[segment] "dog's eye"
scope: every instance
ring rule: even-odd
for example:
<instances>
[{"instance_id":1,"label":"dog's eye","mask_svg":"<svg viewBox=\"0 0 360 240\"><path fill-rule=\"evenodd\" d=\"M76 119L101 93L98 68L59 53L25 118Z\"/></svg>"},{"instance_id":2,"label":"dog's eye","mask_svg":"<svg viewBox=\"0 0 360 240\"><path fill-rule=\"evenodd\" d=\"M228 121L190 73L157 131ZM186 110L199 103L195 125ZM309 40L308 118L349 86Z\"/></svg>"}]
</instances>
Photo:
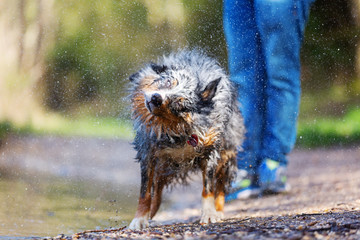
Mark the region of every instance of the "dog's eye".
<instances>
[{"instance_id":1,"label":"dog's eye","mask_svg":"<svg viewBox=\"0 0 360 240\"><path fill-rule=\"evenodd\" d=\"M167 88L171 88L172 84L170 80L167 80L165 83L165 87Z\"/></svg>"},{"instance_id":2,"label":"dog's eye","mask_svg":"<svg viewBox=\"0 0 360 240\"><path fill-rule=\"evenodd\" d=\"M154 81L153 83L158 85L159 88L165 88L169 89L172 88L172 87L177 85L177 82L171 79L160 78L155 80Z\"/></svg>"}]
</instances>

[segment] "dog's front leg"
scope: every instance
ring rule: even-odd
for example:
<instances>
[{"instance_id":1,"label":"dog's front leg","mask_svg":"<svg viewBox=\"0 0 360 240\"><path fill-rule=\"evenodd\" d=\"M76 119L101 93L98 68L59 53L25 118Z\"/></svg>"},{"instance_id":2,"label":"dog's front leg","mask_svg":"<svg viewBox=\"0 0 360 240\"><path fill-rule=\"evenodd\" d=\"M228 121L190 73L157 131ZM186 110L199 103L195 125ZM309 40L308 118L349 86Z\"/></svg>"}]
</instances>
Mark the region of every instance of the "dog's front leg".
<instances>
[{"instance_id":1,"label":"dog's front leg","mask_svg":"<svg viewBox=\"0 0 360 240\"><path fill-rule=\"evenodd\" d=\"M221 216L216 210L215 206L214 187L214 181L215 167L208 166L208 164L205 165L202 170L203 180L202 203L201 215L200 224L203 224L214 223L221 220Z\"/></svg>"},{"instance_id":2,"label":"dog's front leg","mask_svg":"<svg viewBox=\"0 0 360 240\"><path fill-rule=\"evenodd\" d=\"M215 195L215 208L219 216L222 218L224 217L224 212L223 214L224 209L225 199L225 187L226 175L225 171L226 171L225 167L223 165L218 168L215 176L216 180Z\"/></svg>"},{"instance_id":3,"label":"dog's front leg","mask_svg":"<svg viewBox=\"0 0 360 240\"><path fill-rule=\"evenodd\" d=\"M145 228L149 226L149 224L148 220L150 216L151 196L151 190L153 182L154 170L154 166L145 162L141 162L141 184L139 201L137 210L135 216L135 217L132 221L129 226L129 229L133 229L132 230Z\"/></svg>"},{"instance_id":4,"label":"dog's front leg","mask_svg":"<svg viewBox=\"0 0 360 240\"><path fill-rule=\"evenodd\" d=\"M153 194L151 203L150 214L150 219L152 219L154 217L158 210L160 206L162 199L162 194L165 183L169 180L165 177L162 177L155 173L156 176L154 177L155 181L153 185Z\"/></svg>"}]
</instances>

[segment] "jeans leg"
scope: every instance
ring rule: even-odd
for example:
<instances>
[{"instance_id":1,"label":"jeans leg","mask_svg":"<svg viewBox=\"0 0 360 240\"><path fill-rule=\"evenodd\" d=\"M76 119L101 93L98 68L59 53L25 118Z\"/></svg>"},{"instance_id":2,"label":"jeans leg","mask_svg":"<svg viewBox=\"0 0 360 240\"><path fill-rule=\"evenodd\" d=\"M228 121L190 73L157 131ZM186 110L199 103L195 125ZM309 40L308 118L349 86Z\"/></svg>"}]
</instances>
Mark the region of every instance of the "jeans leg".
<instances>
[{"instance_id":1,"label":"jeans leg","mask_svg":"<svg viewBox=\"0 0 360 240\"><path fill-rule=\"evenodd\" d=\"M266 94L266 124L263 139L262 152L263 158L269 158L277 160L286 165L287 163L286 155L291 151L295 143L296 135L296 123L299 109L300 95L300 49L311 0L255 0L255 9L257 24L262 42L262 47L264 54L266 65L267 78L268 78Z\"/></svg>"},{"instance_id":2,"label":"jeans leg","mask_svg":"<svg viewBox=\"0 0 360 240\"><path fill-rule=\"evenodd\" d=\"M240 109L243 115L246 129L247 129L246 138L243 145L243 152L239 153L238 158L238 168L248 170L250 173L255 174L259 159L261 144L262 134L264 126L264 96L265 92L264 87L265 80L264 79L264 61L260 43L259 35L255 21L254 5L253 0L242 0L238 1L232 0L224 0L224 29L228 47L230 78L239 86L239 98L241 105Z\"/></svg>"}]
</instances>

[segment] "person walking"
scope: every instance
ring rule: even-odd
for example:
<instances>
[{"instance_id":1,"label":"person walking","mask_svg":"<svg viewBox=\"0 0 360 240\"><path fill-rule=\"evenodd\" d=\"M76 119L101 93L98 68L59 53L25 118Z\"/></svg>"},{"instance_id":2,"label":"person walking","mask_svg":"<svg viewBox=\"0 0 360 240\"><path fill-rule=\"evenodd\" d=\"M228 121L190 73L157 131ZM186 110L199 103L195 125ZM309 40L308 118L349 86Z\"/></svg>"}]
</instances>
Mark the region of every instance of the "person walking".
<instances>
[{"instance_id":1,"label":"person walking","mask_svg":"<svg viewBox=\"0 0 360 240\"><path fill-rule=\"evenodd\" d=\"M300 50L311 3L315 0L224 0L224 31L228 48L229 71L231 80L237 84L239 88L240 109L243 115L247 132L242 148L237 157L238 169L238 175L232 186L231 192L226 196L226 201L257 196L266 193L281 193L289 190L286 175L288 160L287 156L293 148L296 140L296 127L299 110L300 94Z\"/></svg>"}]
</instances>

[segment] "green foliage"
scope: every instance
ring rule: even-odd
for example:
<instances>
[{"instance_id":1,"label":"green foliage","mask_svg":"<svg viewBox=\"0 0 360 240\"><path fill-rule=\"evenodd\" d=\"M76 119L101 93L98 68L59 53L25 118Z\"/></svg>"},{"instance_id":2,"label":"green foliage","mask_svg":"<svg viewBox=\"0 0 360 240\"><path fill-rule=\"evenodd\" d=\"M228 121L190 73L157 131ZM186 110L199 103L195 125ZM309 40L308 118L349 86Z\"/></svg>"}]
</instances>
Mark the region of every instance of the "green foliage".
<instances>
[{"instance_id":1,"label":"green foliage","mask_svg":"<svg viewBox=\"0 0 360 240\"><path fill-rule=\"evenodd\" d=\"M345 145L356 144L360 143L360 108L356 108L349 111L344 117L340 119L334 118L328 118L316 119L309 122L300 122L298 130L298 136L297 145L307 147L332 146L340 146Z\"/></svg>"},{"instance_id":2,"label":"green foliage","mask_svg":"<svg viewBox=\"0 0 360 240\"><path fill-rule=\"evenodd\" d=\"M120 99L127 95L127 77L135 71L143 64L173 50L186 47L202 47L226 64L226 50L222 27L222 1L182 1L178 0L170 1L123 1L105 0L100 2L83 0L72 2L56 1L57 16L59 21L55 44L48 54L46 72L44 76L44 101L47 107L53 110L69 112L90 102L104 103L108 106L125 104ZM101 114L113 116L121 114L121 105L118 110L107 108L108 113Z\"/></svg>"},{"instance_id":3,"label":"green foliage","mask_svg":"<svg viewBox=\"0 0 360 240\"><path fill-rule=\"evenodd\" d=\"M59 22L58 37L54 46L47 58L48 66L44 77L45 85L45 104L53 110L68 110L77 105L95 99L119 104L115 98L121 98L127 94L125 89L126 79L131 70L131 62L138 62L133 44L142 45L143 37L148 31L144 6L138 1L104 1L100 2L94 1L77 1L73 2L57 2Z\"/></svg>"},{"instance_id":4,"label":"green foliage","mask_svg":"<svg viewBox=\"0 0 360 240\"><path fill-rule=\"evenodd\" d=\"M356 76L355 68L356 62L356 55L357 43L359 40L359 28L355 23L353 14L356 10L352 8L351 1L337 0L330 1L324 0L316 0L312 6L308 23L306 27L304 43L302 49L303 81L303 88L307 91L313 92L326 88L330 88L335 84L348 85L353 81Z\"/></svg>"},{"instance_id":5,"label":"green foliage","mask_svg":"<svg viewBox=\"0 0 360 240\"><path fill-rule=\"evenodd\" d=\"M52 110L70 112L76 112L80 108L88 107L89 103L107 106L102 109L101 116L115 116L123 113L126 103L121 100L127 93L127 77L135 71L146 62L155 60L159 56L182 47L199 47L204 49L219 60L223 65L227 65L227 51L222 25L222 0L206 1L175 0L169 1L160 0L146 1L105 0L100 2L93 0L82 0L78 1L56 1L57 37L47 56L47 66L45 74L43 87L45 104ZM359 88L355 88L353 83L356 75L354 68L359 29L354 23L350 3L342 0L329 1L325 0L317 0L312 7L302 50L303 80L302 85L305 92L313 92L326 88L332 88L334 84L344 86L352 98L358 98ZM89 114L99 114L96 107Z\"/></svg>"},{"instance_id":6,"label":"green foliage","mask_svg":"<svg viewBox=\"0 0 360 240\"><path fill-rule=\"evenodd\" d=\"M76 1L54 1L51 19L55 19L52 32L55 37L52 42L46 42L47 48L42 82L39 83L38 95L49 111L60 113L68 118L52 122L42 119L43 124L34 123L39 117L28 117L28 126L19 128L24 132L67 134L75 133L80 135L109 136L113 133L120 131L113 122L104 119L113 119L117 116L128 117L129 112L128 108L129 102L125 100L128 93L127 77L146 62L153 61L159 56L184 47L200 47L219 60L223 66L227 65L227 51L222 25L222 1L190 0L136 0L132 1L120 0L80 0ZM333 123L344 120L324 120L331 116L338 116L351 105L359 104L360 81L356 77L356 55L359 32L359 27L355 24L351 2L342 0L317 0L312 7L302 50L302 76L303 96L299 133L301 145L307 138L311 142L325 144L351 141L356 138L355 132L343 135L327 126L327 121ZM97 128L94 119L101 119L103 125ZM37 82L29 79L23 74L25 82ZM50 19L43 19L44 22L51 22ZM325 119L315 121L320 116ZM0 138L3 131L0 126ZM50 32L46 28L45 35ZM69 118L76 118L72 122ZM24 84L13 84L19 86Z\"/></svg>"},{"instance_id":7,"label":"green foliage","mask_svg":"<svg viewBox=\"0 0 360 240\"><path fill-rule=\"evenodd\" d=\"M195 1L189 0L183 0L184 4L187 11L189 20L185 27L185 32L189 47L199 47L204 49L218 59L221 64L226 67L227 63L227 49L222 25L223 19L223 14L222 1L211 1L199 0Z\"/></svg>"},{"instance_id":8,"label":"green foliage","mask_svg":"<svg viewBox=\"0 0 360 240\"><path fill-rule=\"evenodd\" d=\"M6 136L7 134L13 130L13 128L10 122L6 121L5 122L1 122L0 125L0 144L2 139L3 140Z\"/></svg>"},{"instance_id":9,"label":"green foliage","mask_svg":"<svg viewBox=\"0 0 360 240\"><path fill-rule=\"evenodd\" d=\"M70 136L91 137L114 138L118 138L128 140L132 139L134 135L132 128L132 125L129 121L115 118L105 117L89 117L69 118L57 116L55 119L53 119L46 124L39 125L31 124L27 126L12 130L19 133L27 133L41 135L48 134L46 135Z\"/></svg>"}]
</instances>

